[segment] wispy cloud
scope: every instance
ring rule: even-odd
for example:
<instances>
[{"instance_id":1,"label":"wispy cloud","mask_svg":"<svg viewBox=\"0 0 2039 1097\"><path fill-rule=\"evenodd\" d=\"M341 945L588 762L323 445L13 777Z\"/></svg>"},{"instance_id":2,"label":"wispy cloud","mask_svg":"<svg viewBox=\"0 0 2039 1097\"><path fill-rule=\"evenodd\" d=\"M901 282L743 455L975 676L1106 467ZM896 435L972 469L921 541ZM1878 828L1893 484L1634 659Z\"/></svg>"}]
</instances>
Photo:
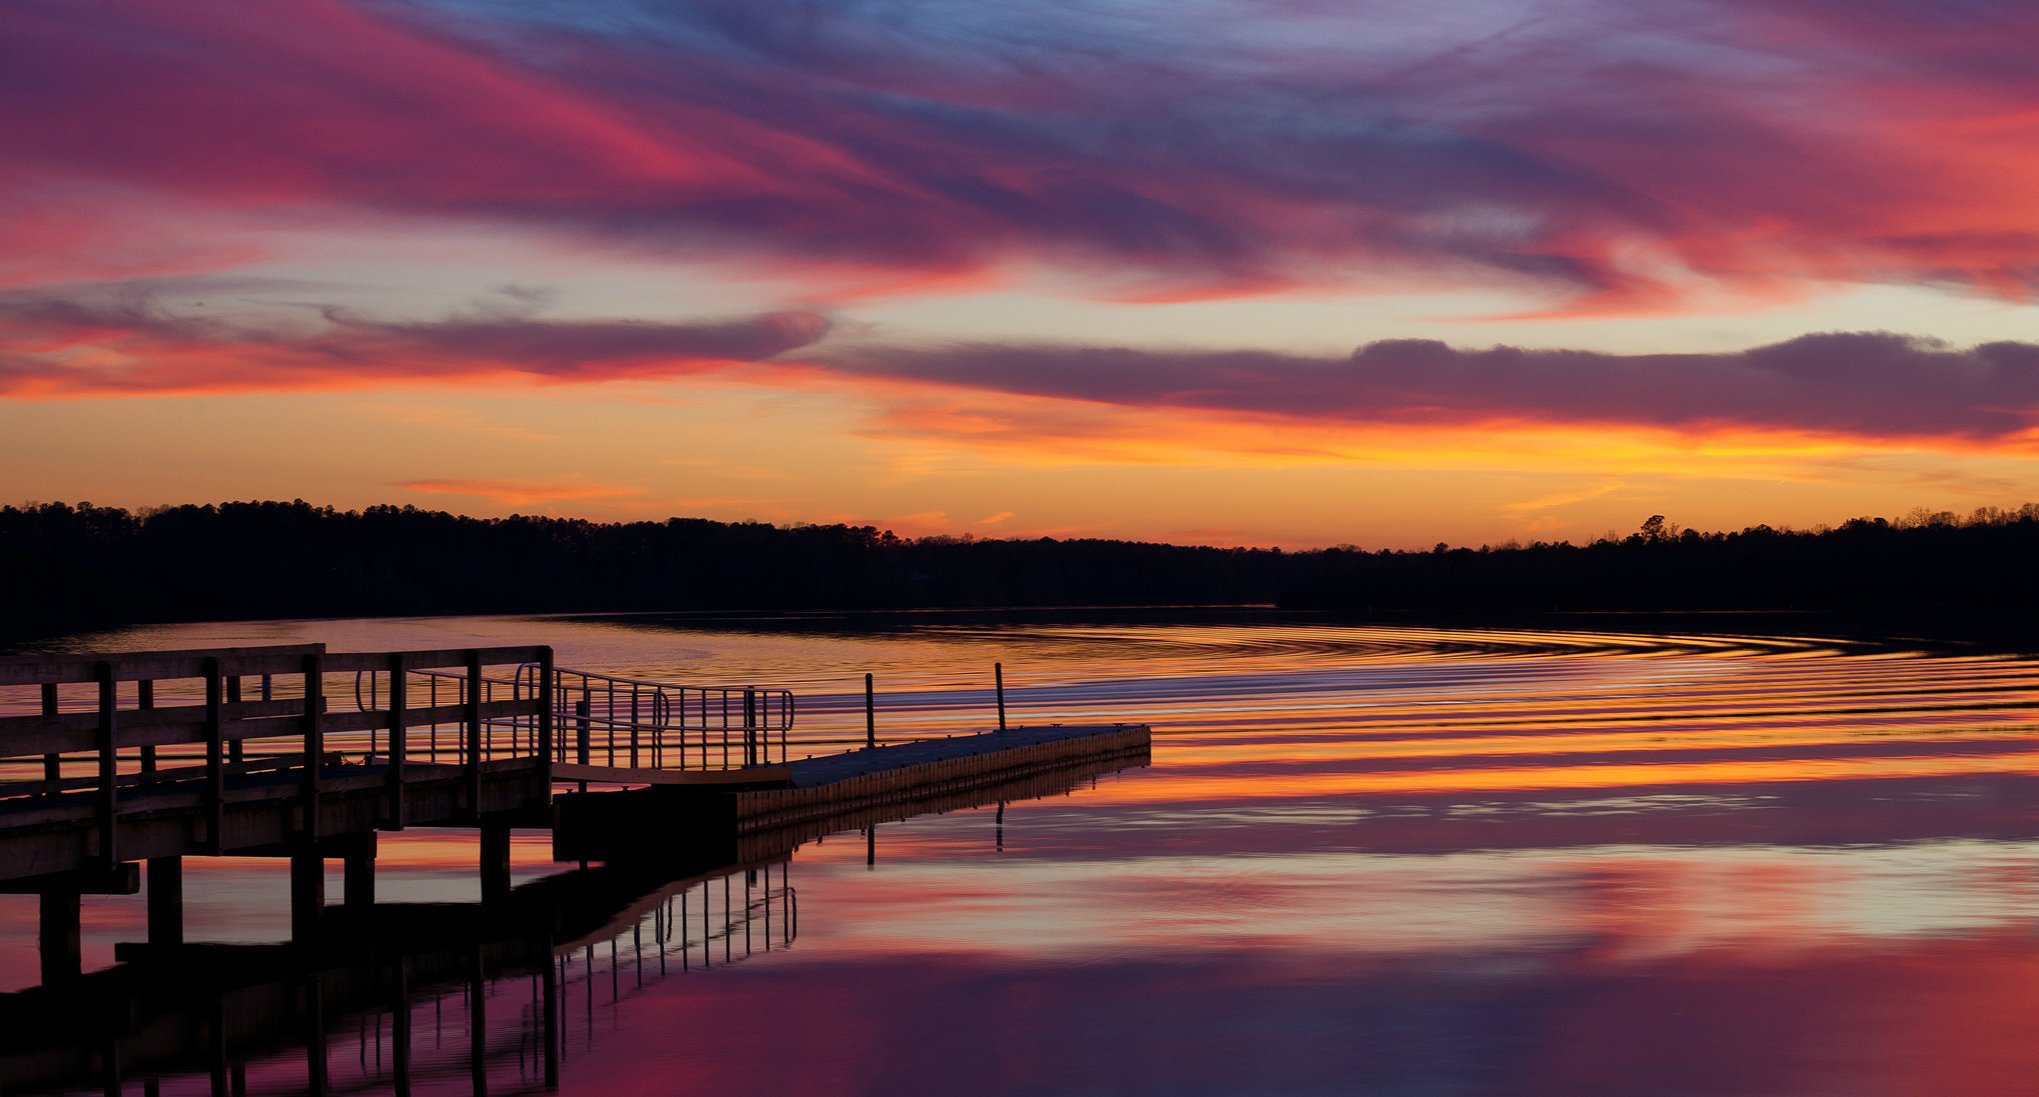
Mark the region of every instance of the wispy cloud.
<instances>
[{"instance_id":1,"label":"wispy cloud","mask_svg":"<svg viewBox=\"0 0 2039 1097\"><path fill-rule=\"evenodd\" d=\"M828 317L809 311L777 312L733 319L695 322L548 320L518 310L468 311L429 321L388 321L330 305L319 309L315 324L271 325L174 310L160 303L154 287L109 286L71 294L22 292L0 295L0 396L41 397L208 392L290 391L474 380L510 376L546 383L672 378L767 359L811 343L828 332Z\"/></svg>"},{"instance_id":2,"label":"wispy cloud","mask_svg":"<svg viewBox=\"0 0 2039 1097\"><path fill-rule=\"evenodd\" d=\"M654 7L615 0L544 8L358 4L17 0L0 11L0 141L9 151L0 204L41 212L0 223L0 250L50 276L85 277L98 253L121 252L116 271L232 264L242 244L192 241L193 214L284 219L311 210L339 230L349 213L534 229L642 254L717 255L811 274L811 291L928 286L1047 266L1080 292L1162 299L1367 281L1506 282L1546 290L1557 309L1674 308L1697 285L1768 297L1809 281L1947 282L2022 298L2035 286L2034 125L2039 8L2014 0L1931 6L1805 0L1399 6L1204 2L1188 17L1174 7L1010 4L712 2Z\"/></svg>"}]
</instances>

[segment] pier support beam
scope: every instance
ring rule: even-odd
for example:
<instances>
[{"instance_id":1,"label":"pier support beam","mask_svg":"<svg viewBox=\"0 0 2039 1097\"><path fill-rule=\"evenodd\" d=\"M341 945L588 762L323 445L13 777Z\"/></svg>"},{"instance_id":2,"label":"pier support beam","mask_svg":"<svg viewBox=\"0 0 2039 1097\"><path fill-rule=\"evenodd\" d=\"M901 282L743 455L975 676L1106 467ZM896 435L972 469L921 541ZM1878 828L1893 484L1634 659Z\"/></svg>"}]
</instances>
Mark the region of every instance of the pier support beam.
<instances>
[{"instance_id":1,"label":"pier support beam","mask_svg":"<svg viewBox=\"0 0 2039 1097\"><path fill-rule=\"evenodd\" d=\"M325 903L325 879L323 859L316 850L292 855L290 859L291 889L291 919L293 940L303 942L313 940L317 935Z\"/></svg>"},{"instance_id":2,"label":"pier support beam","mask_svg":"<svg viewBox=\"0 0 2039 1097\"><path fill-rule=\"evenodd\" d=\"M176 947L184 942L183 896L184 888L181 856L168 856L148 859L146 872L147 938L149 945L158 948Z\"/></svg>"},{"instance_id":3,"label":"pier support beam","mask_svg":"<svg viewBox=\"0 0 2039 1097\"><path fill-rule=\"evenodd\" d=\"M39 944L42 984L47 987L65 986L75 982L82 973L81 924L81 896L77 890L53 890L40 893L40 915Z\"/></svg>"},{"instance_id":4,"label":"pier support beam","mask_svg":"<svg viewBox=\"0 0 2039 1097\"><path fill-rule=\"evenodd\" d=\"M480 826L480 869L482 900L487 904L506 899L510 891L510 828L507 822L484 818Z\"/></svg>"},{"instance_id":5,"label":"pier support beam","mask_svg":"<svg viewBox=\"0 0 2039 1097\"><path fill-rule=\"evenodd\" d=\"M343 855L343 902L349 910L359 911L371 908L375 901L375 859L376 847L371 833L369 840L353 843Z\"/></svg>"}]
</instances>

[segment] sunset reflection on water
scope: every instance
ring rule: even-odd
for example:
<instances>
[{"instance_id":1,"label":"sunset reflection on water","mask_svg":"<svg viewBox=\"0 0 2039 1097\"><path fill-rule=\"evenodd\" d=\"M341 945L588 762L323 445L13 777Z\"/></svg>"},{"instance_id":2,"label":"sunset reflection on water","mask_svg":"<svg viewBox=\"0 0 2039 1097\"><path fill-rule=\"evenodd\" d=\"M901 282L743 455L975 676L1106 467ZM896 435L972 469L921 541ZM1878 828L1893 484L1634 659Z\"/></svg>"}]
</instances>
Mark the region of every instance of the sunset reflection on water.
<instances>
[{"instance_id":1,"label":"sunset reflection on water","mask_svg":"<svg viewBox=\"0 0 2039 1097\"><path fill-rule=\"evenodd\" d=\"M674 628L654 619L467 619L178 626L80 640L104 648L324 640L336 650L536 641L556 644L561 664L696 682L790 684L802 695L793 753L861 734L861 674L879 677L881 731L891 735L965 733L990 723L989 664L1004 661L1016 722L1148 722L1155 728L1153 761L1040 800L932 815L802 845L787 866L800 903L798 939L753 961L654 980L611 1004L593 999L563 1066L567 1093L864 1094L2006 1094L2030 1092L2039 1051L2039 820L2032 782L2039 667L2020 657L1913 653L1813 639L1348 627L1306 623L986 624L931 618L889 630ZM193 937L236 941L285 924L279 867L228 862L191 875ZM382 871L393 887L457 898L474 874L466 836L385 836ZM2 906L9 977L33 979L34 905ZM139 899L92 900L87 944L140 936ZM236 884L276 875L277 900L223 901ZM519 845L524 876L546 872L542 834ZM281 1065L250 1077L282 1089L291 1076Z\"/></svg>"}]
</instances>

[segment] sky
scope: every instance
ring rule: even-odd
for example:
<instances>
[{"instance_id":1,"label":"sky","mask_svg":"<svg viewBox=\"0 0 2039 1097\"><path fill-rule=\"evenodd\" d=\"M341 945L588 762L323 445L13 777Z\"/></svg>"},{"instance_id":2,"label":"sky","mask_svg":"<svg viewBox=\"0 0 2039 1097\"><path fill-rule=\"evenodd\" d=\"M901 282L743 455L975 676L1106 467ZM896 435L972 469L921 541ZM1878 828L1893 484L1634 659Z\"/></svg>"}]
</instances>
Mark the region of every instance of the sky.
<instances>
[{"instance_id":1,"label":"sky","mask_svg":"<svg viewBox=\"0 0 2039 1097\"><path fill-rule=\"evenodd\" d=\"M2024 0L1073 0L353 1L11 0L0 8L0 503L65 500L132 507L251 498L565 516L870 523L906 535L1097 536L1230 544L1394 546L1592 538L1658 514L1702 530L2022 504L2039 494L2039 9Z\"/></svg>"}]
</instances>

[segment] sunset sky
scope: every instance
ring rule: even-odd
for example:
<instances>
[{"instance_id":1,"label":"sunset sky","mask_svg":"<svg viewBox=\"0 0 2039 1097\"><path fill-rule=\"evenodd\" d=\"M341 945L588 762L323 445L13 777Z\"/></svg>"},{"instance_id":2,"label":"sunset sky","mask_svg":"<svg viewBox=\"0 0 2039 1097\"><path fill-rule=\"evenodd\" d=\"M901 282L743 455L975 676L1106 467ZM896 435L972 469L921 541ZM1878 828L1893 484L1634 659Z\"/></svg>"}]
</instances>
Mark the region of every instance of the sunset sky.
<instances>
[{"instance_id":1,"label":"sunset sky","mask_svg":"<svg viewBox=\"0 0 2039 1097\"><path fill-rule=\"evenodd\" d=\"M1792 525L2039 500L2039 7L2025 0L1019 0L439 1L10 0L0 7L0 503L63 500L127 506L293 496L346 508L387 501L469 513L872 523L905 534L1104 536L1236 544L1410 546L1598 536L1659 512L1686 526Z\"/></svg>"}]
</instances>

